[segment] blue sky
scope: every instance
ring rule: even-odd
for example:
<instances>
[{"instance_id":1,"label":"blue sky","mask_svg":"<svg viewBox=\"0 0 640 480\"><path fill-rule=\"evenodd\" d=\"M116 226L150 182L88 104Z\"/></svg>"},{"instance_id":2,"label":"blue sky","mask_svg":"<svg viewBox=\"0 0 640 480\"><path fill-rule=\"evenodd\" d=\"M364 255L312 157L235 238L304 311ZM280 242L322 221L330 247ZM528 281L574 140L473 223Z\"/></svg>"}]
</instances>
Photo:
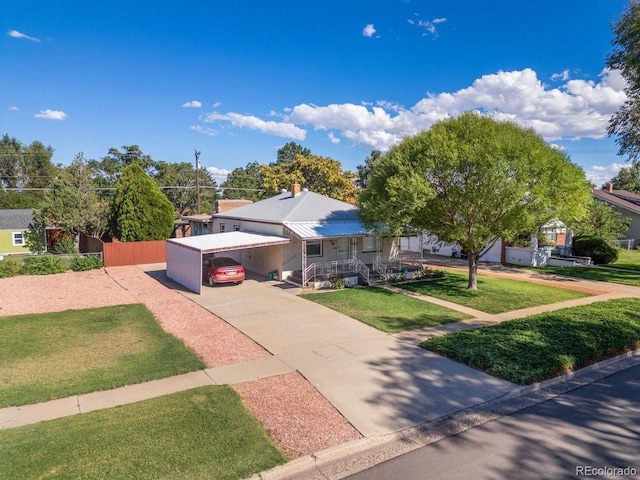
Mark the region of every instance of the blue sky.
<instances>
[{"instance_id":1,"label":"blue sky","mask_svg":"<svg viewBox=\"0 0 640 480\"><path fill-rule=\"evenodd\" d=\"M437 120L472 109L535 128L550 143L566 150L597 185L612 177L626 161L606 133L607 121L624 99L624 83L618 73L603 70L612 39L611 23L619 17L627 2L622 0L506 1L479 2L463 0L275 1L64 1L0 0L0 131L27 144L37 139L55 148L54 163L68 164L79 151L93 159L105 156L109 148L135 144L158 161L193 161L194 148L201 151L200 162L212 171L223 174L251 162L267 163L275 160L278 148L292 140L318 154L339 160L345 169L355 170L375 147L384 150L404 137L428 128Z\"/></svg>"}]
</instances>

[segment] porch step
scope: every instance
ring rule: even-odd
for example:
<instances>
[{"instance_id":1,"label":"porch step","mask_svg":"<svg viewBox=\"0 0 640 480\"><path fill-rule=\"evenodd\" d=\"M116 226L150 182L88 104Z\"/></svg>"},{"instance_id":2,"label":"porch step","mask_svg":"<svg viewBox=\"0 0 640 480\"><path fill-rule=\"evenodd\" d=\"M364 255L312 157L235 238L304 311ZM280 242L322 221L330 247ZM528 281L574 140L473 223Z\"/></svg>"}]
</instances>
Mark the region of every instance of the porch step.
<instances>
[{"instance_id":1,"label":"porch step","mask_svg":"<svg viewBox=\"0 0 640 480\"><path fill-rule=\"evenodd\" d=\"M298 270L297 270L287 277L286 281L293 283L297 285L302 285L302 271Z\"/></svg>"}]
</instances>

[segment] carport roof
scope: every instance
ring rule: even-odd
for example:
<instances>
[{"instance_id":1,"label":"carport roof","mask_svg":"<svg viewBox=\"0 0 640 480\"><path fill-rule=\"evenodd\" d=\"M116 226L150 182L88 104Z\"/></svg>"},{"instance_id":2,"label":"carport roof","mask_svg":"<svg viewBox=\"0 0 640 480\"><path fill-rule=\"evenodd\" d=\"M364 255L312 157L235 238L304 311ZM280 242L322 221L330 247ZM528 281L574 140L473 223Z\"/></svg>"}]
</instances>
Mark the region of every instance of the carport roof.
<instances>
[{"instance_id":1,"label":"carport roof","mask_svg":"<svg viewBox=\"0 0 640 480\"><path fill-rule=\"evenodd\" d=\"M169 242L175 243L192 250L201 252L203 254L229 251L249 248L283 244L289 243L291 239L283 237L249 232L232 231L232 232L218 233L171 239L166 240Z\"/></svg>"}]
</instances>

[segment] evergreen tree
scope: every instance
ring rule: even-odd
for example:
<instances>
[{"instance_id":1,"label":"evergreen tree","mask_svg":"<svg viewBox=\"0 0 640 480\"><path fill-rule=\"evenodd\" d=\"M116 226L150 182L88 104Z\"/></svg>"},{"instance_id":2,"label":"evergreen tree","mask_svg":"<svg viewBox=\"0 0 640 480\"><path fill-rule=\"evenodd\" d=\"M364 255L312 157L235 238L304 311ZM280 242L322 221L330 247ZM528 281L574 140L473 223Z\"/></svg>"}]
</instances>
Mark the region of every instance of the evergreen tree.
<instances>
[{"instance_id":1,"label":"evergreen tree","mask_svg":"<svg viewBox=\"0 0 640 480\"><path fill-rule=\"evenodd\" d=\"M139 164L133 163L123 170L117 184L111 211L112 230L116 238L123 242L155 240L164 240L170 237L173 231L175 217L173 205L154 181L150 179Z\"/></svg>"}]
</instances>

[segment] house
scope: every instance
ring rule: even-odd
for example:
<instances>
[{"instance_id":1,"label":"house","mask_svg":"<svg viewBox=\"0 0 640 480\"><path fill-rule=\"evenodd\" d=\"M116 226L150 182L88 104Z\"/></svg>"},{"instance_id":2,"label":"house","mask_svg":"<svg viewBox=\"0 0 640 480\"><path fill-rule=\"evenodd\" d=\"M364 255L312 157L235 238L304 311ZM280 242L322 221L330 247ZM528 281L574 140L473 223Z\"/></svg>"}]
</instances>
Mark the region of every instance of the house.
<instances>
[{"instance_id":1,"label":"house","mask_svg":"<svg viewBox=\"0 0 640 480\"><path fill-rule=\"evenodd\" d=\"M640 195L624 190L614 190L612 184L608 183L603 189L594 189L592 193L596 200L605 202L613 207L616 212L631 220L628 230L625 233L625 239L634 241L635 245L640 245Z\"/></svg>"},{"instance_id":2,"label":"house","mask_svg":"<svg viewBox=\"0 0 640 480\"><path fill-rule=\"evenodd\" d=\"M263 275L286 279L305 286L312 278L320 275L349 274L368 280L370 266L388 259L394 252L395 240L378 237L360 221L356 206L302 189L299 184L293 184L290 191L284 191L273 197L212 215L214 234L167 241L167 275L186 286L181 280L188 282L191 288L201 289L202 279L196 268L202 269L202 255L221 252L240 261L246 270Z\"/></svg>"},{"instance_id":3,"label":"house","mask_svg":"<svg viewBox=\"0 0 640 480\"><path fill-rule=\"evenodd\" d=\"M27 245L27 235L33 222L33 211L30 209L0 209L0 255L30 253L30 249Z\"/></svg>"},{"instance_id":4,"label":"house","mask_svg":"<svg viewBox=\"0 0 640 480\"><path fill-rule=\"evenodd\" d=\"M183 228L182 232L182 236L192 235L192 236L209 234L213 233L212 214L193 214L191 215L183 215L175 222ZM225 199L216 201L216 213L224 212L236 208L248 205L252 203L252 201L243 199ZM185 225L188 229L184 227Z\"/></svg>"}]
</instances>

